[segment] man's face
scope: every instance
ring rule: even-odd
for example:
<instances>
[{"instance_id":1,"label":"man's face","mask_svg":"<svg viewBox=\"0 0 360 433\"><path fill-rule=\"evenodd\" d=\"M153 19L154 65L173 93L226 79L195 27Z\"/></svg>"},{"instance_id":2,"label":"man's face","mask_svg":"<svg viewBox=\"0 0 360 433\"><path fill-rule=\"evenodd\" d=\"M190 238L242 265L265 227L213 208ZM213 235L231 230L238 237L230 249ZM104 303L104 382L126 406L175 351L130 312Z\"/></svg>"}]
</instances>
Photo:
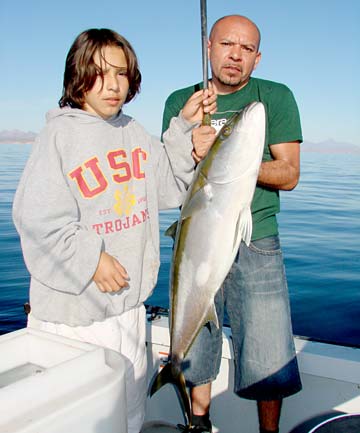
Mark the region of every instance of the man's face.
<instances>
[{"instance_id":1,"label":"man's face","mask_svg":"<svg viewBox=\"0 0 360 433\"><path fill-rule=\"evenodd\" d=\"M102 72L103 78L99 73L93 87L84 96L84 104L83 109L91 113L96 114L106 120L115 115L119 112L126 99L129 88L129 84L127 74L127 62L123 51L120 47L114 46L107 46L99 53L97 52L94 57L94 62Z\"/></svg>"},{"instance_id":2,"label":"man's face","mask_svg":"<svg viewBox=\"0 0 360 433\"><path fill-rule=\"evenodd\" d=\"M229 17L222 20L216 25L211 34L208 47L212 73L212 79L216 89L219 94L225 94L234 92L246 85L252 72L256 67L261 58L261 54L258 50L259 42L259 35L255 26L250 22L239 17Z\"/></svg>"}]
</instances>

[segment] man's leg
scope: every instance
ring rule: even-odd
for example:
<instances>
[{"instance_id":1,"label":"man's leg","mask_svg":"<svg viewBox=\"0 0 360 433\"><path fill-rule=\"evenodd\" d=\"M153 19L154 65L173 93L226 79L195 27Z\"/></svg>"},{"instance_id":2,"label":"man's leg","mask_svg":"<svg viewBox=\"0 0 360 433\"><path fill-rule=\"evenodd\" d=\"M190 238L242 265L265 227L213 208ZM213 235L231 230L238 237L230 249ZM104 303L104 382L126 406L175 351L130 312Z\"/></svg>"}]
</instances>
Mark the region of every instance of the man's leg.
<instances>
[{"instance_id":1,"label":"man's leg","mask_svg":"<svg viewBox=\"0 0 360 433\"><path fill-rule=\"evenodd\" d=\"M224 295L231 326L235 358L235 392L241 397L258 401L259 424L262 432L276 432L278 428L281 408L282 399L299 391L301 387L292 333L288 293L280 245L277 237L269 237L252 242L248 248L243 242L224 286Z\"/></svg>"},{"instance_id":2,"label":"man's leg","mask_svg":"<svg viewBox=\"0 0 360 433\"><path fill-rule=\"evenodd\" d=\"M191 419L191 428L187 428L183 431L194 433L212 433L212 425L210 419L210 414L209 414L211 398L211 382L209 383L192 387L191 390L192 412Z\"/></svg>"},{"instance_id":3,"label":"man's leg","mask_svg":"<svg viewBox=\"0 0 360 433\"><path fill-rule=\"evenodd\" d=\"M211 398L211 383L207 383L202 385L193 387L191 390L192 412L194 414L192 415L201 416L205 415L209 413Z\"/></svg>"},{"instance_id":4,"label":"man's leg","mask_svg":"<svg viewBox=\"0 0 360 433\"><path fill-rule=\"evenodd\" d=\"M277 433L279 430L279 423L281 410L282 400L273 400L269 401L257 401L258 415L260 428L260 432L264 433L271 432Z\"/></svg>"},{"instance_id":5,"label":"man's leg","mask_svg":"<svg viewBox=\"0 0 360 433\"><path fill-rule=\"evenodd\" d=\"M191 389L192 411L192 416L191 423L193 427L191 431L198 433L212 432L209 412L211 399L211 383L217 376L220 366L221 359L222 339L223 305L223 293L220 289L215 298L215 304L220 325L218 330L213 323L208 323L199 333L190 349L188 354L183 363L183 370L188 385Z\"/></svg>"}]
</instances>

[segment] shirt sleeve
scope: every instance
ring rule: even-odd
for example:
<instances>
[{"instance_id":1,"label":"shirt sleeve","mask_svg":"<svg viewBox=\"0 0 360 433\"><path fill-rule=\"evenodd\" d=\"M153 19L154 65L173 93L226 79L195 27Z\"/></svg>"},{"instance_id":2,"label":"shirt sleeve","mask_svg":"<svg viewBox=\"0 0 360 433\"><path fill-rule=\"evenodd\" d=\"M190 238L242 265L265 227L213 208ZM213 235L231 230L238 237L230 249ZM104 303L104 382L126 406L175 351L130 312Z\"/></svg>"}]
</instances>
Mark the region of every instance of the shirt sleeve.
<instances>
[{"instance_id":1,"label":"shirt sleeve","mask_svg":"<svg viewBox=\"0 0 360 433\"><path fill-rule=\"evenodd\" d=\"M188 99L195 91L193 88L188 88L182 89L176 91L169 95L165 103L163 114L162 129L162 140L165 131L169 128L170 124L172 118L177 117Z\"/></svg>"},{"instance_id":2,"label":"shirt sleeve","mask_svg":"<svg viewBox=\"0 0 360 433\"><path fill-rule=\"evenodd\" d=\"M297 104L293 94L289 88L284 85L278 87L278 88L268 107L269 113L268 117L269 121L269 137L268 141L270 145L295 141L303 142L299 111Z\"/></svg>"},{"instance_id":3,"label":"shirt sleeve","mask_svg":"<svg viewBox=\"0 0 360 433\"><path fill-rule=\"evenodd\" d=\"M155 172L159 201L159 209L175 208L182 204L186 190L193 179L195 164L191 154L193 147L191 139L191 131L196 126L186 121L181 114L171 119L169 127L163 135L163 143L154 139L152 144L155 163Z\"/></svg>"},{"instance_id":4,"label":"shirt sleeve","mask_svg":"<svg viewBox=\"0 0 360 433\"><path fill-rule=\"evenodd\" d=\"M56 138L49 133L43 132L35 146L24 171L14 198L13 211L13 217L16 228L19 234L25 262L31 276L46 286L52 289L73 294L80 294L91 281L96 269L103 246L101 237L89 230L79 222L79 210L76 200L72 194L62 170L61 158L56 148Z\"/></svg>"}]
</instances>

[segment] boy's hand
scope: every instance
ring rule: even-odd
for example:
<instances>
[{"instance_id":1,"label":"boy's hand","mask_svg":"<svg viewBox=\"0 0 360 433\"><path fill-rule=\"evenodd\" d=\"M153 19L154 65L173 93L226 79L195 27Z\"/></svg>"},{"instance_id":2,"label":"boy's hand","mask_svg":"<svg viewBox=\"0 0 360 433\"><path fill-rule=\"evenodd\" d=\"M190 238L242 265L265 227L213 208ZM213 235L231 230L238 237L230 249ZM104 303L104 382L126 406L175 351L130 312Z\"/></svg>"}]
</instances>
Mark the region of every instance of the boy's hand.
<instances>
[{"instance_id":1,"label":"boy's hand","mask_svg":"<svg viewBox=\"0 0 360 433\"><path fill-rule=\"evenodd\" d=\"M213 89L211 82L209 82L209 88L205 90L200 90L194 93L188 100L184 106L182 110L182 115L185 119L191 123L201 123L203 119L204 113L214 114L217 110L216 99L217 97Z\"/></svg>"},{"instance_id":2,"label":"boy's hand","mask_svg":"<svg viewBox=\"0 0 360 433\"><path fill-rule=\"evenodd\" d=\"M214 142L216 137L216 131L213 127L202 125L193 129L192 134L192 141L194 148L192 154L193 158L196 163L200 162L207 154Z\"/></svg>"},{"instance_id":3,"label":"boy's hand","mask_svg":"<svg viewBox=\"0 0 360 433\"><path fill-rule=\"evenodd\" d=\"M117 292L126 287L128 287L128 281L129 277L124 267L119 263L117 259L110 255L105 252L102 252L99 261L98 266L94 275L93 279L96 284L101 292Z\"/></svg>"}]
</instances>

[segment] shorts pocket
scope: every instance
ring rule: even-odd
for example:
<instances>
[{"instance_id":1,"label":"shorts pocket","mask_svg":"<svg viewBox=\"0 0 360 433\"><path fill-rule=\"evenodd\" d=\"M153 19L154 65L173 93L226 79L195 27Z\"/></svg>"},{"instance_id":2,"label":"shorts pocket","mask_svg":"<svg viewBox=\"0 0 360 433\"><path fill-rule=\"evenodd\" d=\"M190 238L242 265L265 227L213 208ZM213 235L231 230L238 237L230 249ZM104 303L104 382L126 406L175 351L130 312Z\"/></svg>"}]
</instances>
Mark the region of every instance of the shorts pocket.
<instances>
[{"instance_id":1,"label":"shorts pocket","mask_svg":"<svg viewBox=\"0 0 360 433\"><path fill-rule=\"evenodd\" d=\"M256 240L251 242L249 246L250 251L251 251L258 254L267 255L281 255L282 251L281 253L280 241L278 236L271 236L262 239Z\"/></svg>"}]
</instances>

